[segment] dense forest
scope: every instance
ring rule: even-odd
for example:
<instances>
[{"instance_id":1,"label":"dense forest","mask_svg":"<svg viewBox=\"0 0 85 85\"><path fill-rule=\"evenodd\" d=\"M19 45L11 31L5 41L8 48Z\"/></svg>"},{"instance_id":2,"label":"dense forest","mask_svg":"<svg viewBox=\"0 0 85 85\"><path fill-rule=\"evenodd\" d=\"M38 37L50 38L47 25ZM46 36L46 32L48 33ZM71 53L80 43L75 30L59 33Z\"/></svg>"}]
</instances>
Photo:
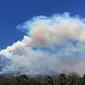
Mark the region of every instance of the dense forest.
<instances>
[{"instance_id":1,"label":"dense forest","mask_svg":"<svg viewBox=\"0 0 85 85\"><path fill-rule=\"evenodd\" d=\"M74 73L70 73L69 75L64 74L60 74L55 76L43 76L37 75L39 76L31 77L26 75L12 76L4 76L6 75L2 76L4 75L0 76L0 85L85 85L85 73L81 78L78 74Z\"/></svg>"}]
</instances>

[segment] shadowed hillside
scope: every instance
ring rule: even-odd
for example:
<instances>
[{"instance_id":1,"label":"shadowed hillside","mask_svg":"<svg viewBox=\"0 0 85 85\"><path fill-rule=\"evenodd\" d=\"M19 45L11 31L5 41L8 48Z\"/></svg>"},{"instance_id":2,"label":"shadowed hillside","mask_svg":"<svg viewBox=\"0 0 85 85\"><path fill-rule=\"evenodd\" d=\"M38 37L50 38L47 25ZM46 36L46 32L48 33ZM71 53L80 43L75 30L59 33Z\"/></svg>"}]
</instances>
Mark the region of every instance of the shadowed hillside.
<instances>
[{"instance_id":1,"label":"shadowed hillside","mask_svg":"<svg viewBox=\"0 0 85 85\"><path fill-rule=\"evenodd\" d=\"M70 73L69 75L64 74L60 74L56 76L44 76L46 75L43 76L39 75L35 77L26 76L26 75L14 76L10 75L12 76L8 75L10 76L2 76L4 75L0 76L0 85L85 85L85 76L84 74L81 78L78 74L74 73Z\"/></svg>"}]
</instances>

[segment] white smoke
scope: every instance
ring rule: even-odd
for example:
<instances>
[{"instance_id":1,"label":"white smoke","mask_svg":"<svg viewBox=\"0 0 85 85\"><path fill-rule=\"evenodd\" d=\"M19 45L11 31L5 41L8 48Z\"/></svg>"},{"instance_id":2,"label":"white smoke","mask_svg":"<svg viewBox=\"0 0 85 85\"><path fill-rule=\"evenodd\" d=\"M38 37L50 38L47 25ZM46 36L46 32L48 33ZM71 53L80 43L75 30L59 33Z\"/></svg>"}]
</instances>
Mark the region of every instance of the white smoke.
<instances>
[{"instance_id":1,"label":"white smoke","mask_svg":"<svg viewBox=\"0 0 85 85\"><path fill-rule=\"evenodd\" d=\"M54 72L59 73L63 72L65 70L69 72L75 71L76 72L80 74L81 74L85 73L85 69L84 65L85 61L84 55L85 45L85 20L80 18L79 16L70 16L69 13L65 13L63 14L56 14L51 17L41 16L35 17L31 20L29 20L23 24L17 26L18 29L25 30L27 35L26 34L22 40L23 41L18 41L13 44L12 46L8 46L7 48L0 51L0 55L3 55L11 59L12 61L11 65L2 70L4 71L2 72L9 72L7 73L13 72L15 73L19 71L19 72L23 73L32 74L46 74L50 72L50 71ZM36 46L36 50L32 49ZM73 42L77 43L74 46ZM44 46L44 49L40 49L43 48Z\"/></svg>"}]
</instances>

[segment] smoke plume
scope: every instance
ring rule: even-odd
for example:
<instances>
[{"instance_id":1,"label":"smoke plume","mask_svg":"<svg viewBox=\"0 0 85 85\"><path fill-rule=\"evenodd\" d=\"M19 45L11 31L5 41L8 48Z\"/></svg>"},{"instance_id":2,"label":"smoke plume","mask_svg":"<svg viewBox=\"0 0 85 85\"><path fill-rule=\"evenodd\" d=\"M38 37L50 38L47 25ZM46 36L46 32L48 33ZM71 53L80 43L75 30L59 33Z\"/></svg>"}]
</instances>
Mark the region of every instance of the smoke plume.
<instances>
[{"instance_id":1,"label":"smoke plume","mask_svg":"<svg viewBox=\"0 0 85 85\"><path fill-rule=\"evenodd\" d=\"M37 16L33 18L31 19L33 20L29 20L24 23L17 26L17 29L23 30L26 34L21 41L18 41L14 43L10 46L7 46L7 48L0 51L0 55L3 55L12 60L12 63L8 66L4 68L2 72L5 73L15 73L19 72L22 73L35 75L36 74L47 74L55 72L56 73L60 73L64 71L71 72L76 72L80 74L81 75L85 73L85 66L84 68L85 62L85 41L85 19L78 16L70 16L70 14L68 13L65 13L61 14L57 14L50 16L52 17L41 16Z\"/></svg>"}]
</instances>

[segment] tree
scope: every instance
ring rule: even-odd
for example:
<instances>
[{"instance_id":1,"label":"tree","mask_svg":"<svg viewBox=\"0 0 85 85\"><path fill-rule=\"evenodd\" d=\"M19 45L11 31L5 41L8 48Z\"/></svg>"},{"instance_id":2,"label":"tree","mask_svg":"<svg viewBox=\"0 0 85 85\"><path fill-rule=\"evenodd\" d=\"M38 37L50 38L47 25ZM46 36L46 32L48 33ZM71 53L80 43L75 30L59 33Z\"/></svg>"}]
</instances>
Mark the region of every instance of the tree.
<instances>
[{"instance_id":1,"label":"tree","mask_svg":"<svg viewBox=\"0 0 85 85\"><path fill-rule=\"evenodd\" d=\"M58 76L57 83L59 85L67 85L68 82L66 81L68 81L65 74L61 74Z\"/></svg>"},{"instance_id":2,"label":"tree","mask_svg":"<svg viewBox=\"0 0 85 85\"><path fill-rule=\"evenodd\" d=\"M68 77L69 83L71 85L79 85L80 79L79 75L76 73L70 73Z\"/></svg>"},{"instance_id":3,"label":"tree","mask_svg":"<svg viewBox=\"0 0 85 85\"><path fill-rule=\"evenodd\" d=\"M53 80L51 76L48 76L46 80L48 82L45 84L49 85L53 85Z\"/></svg>"},{"instance_id":4,"label":"tree","mask_svg":"<svg viewBox=\"0 0 85 85\"><path fill-rule=\"evenodd\" d=\"M16 84L19 85L29 85L29 80L27 76L26 75L22 75L16 78Z\"/></svg>"}]
</instances>

